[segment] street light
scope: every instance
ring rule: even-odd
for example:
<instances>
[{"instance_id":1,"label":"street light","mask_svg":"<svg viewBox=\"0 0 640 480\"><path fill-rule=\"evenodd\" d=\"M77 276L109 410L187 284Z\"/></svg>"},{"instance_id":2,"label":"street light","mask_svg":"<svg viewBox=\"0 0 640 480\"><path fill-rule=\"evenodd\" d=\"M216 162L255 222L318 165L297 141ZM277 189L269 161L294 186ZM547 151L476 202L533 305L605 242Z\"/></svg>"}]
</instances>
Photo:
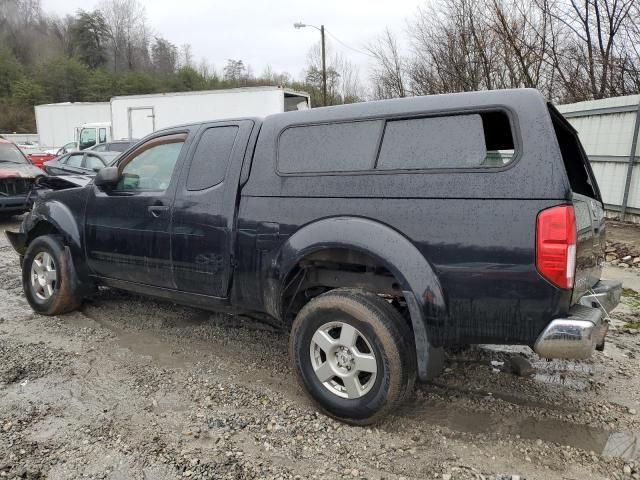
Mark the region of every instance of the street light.
<instances>
[{"instance_id":1,"label":"street light","mask_svg":"<svg viewBox=\"0 0 640 480\"><path fill-rule=\"evenodd\" d=\"M323 102L323 106L327 106L327 82L326 71L325 48L325 38L324 25L321 25L319 28L313 25L296 22L294 24L294 28L299 29L307 27L312 27L319 31L321 35L321 45L322 67L322 76Z\"/></svg>"}]
</instances>

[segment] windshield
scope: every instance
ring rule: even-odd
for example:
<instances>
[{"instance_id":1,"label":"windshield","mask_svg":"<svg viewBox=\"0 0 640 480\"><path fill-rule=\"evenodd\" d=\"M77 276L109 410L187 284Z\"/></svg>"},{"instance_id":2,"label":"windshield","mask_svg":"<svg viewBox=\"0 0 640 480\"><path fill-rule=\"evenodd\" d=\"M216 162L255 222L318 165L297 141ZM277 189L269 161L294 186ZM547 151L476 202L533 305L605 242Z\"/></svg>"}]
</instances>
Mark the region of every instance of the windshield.
<instances>
[{"instance_id":1,"label":"windshield","mask_svg":"<svg viewBox=\"0 0 640 480\"><path fill-rule=\"evenodd\" d=\"M23 164L29 164L24 154L20 151L18 147L11 143L0 143L0 162L7 162Z\"/></svg>"},{"instance_id":2,"label":"windshield","mask_svg":"<svg viewBox=\"0 0 640 480\"><path fill-rule=\"evenodd\" d=\"M80 136L80 149L83 150L92 146L96 144L96 128L82 128Z\"/></svg>"}]
</instances>

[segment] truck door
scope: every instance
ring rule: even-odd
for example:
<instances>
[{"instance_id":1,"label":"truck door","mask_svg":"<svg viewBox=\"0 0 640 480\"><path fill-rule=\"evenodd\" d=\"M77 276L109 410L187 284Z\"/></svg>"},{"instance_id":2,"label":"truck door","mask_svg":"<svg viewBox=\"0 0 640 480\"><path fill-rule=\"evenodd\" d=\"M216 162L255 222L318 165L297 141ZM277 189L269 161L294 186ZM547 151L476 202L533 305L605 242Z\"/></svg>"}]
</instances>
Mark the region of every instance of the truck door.
<instances>
[{"instance_id":1,"label":"truck door","mask_svg":"<svg viewBox=\"0 0 640 480\"><path fill-rule=\"evenodd\" d=\"M155 131L155 116L153 107L129 107L128 112L129 127L128 131L130 139L140 139Z\"/></svg>"},{"instance_id":2,"label":"truck door","mask_svg":"<svg viewBox=\"0 0 640 480\"><path fill-rule=\"evenodd\" d=\"M179 131L157 136L145 142L117 163L120 176L117 186L105 189L93 185L87 198L85 232L87 264L94 274L103 277L159 287L174 288L171 265L170 240L171 207L179 178L180 164L187 150L188 131Z\"/></svg>"},{"instance_id":3,"label":"truck door","mask_svg":"<svg viewBox=\"0 0 640 480\"><path fill-rule=\"evenodd\" d=\"M232 271L235 216L240 174L245 153L254 122L249 120L231 122L217 122L204 125L198 133L197 140L191 148L190 158L184 164L175 199L171 232L174 279L178 290L222 298L227 297Z\"/></svg>"}]
</instances>

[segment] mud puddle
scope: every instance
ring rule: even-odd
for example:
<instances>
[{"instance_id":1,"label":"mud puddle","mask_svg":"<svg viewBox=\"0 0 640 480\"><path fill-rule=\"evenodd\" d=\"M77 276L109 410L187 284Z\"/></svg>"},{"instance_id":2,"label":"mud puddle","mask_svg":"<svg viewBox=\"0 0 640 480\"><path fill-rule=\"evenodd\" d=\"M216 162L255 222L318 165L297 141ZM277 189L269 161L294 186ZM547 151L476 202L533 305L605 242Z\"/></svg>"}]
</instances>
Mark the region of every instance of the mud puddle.
<instances>
[{"instance_id":1,"label":"mud puddle","mask_svg":"<svg viewBox=\"0 0 640 480\"><path fill-rule=\"evenodd\" d=\"M138 332L130 330L124 330L112 322L94 315L89 315L84 313L85 323L93 322L113 334L115 343L119 346L143 357L150 358L153 363L161 367L174 368L180 369L189 367L197 363L196 357L191 358L187 355L181 352L173 350L166 342L146 332Z\"/></svg>"},{"instance_id":2,"label":"mud puddle","mask_svg":"<svg viewBox=\"0 0 640 480\"><path fill-rule=\"evenodd\" d=\"M640 460L640 434L629 432L612 432L607 430L555 419L546 419L508 415L498 415L487 412L472 412L468 410L450 408L449 404L437 402L416 402L405 410L406 415L413 420L435 426L447 428L455 432L473 434L511 435L530 440L540 440L593 452L606 456L617 457L629 460Z\"/></svg>"}]
</instances>

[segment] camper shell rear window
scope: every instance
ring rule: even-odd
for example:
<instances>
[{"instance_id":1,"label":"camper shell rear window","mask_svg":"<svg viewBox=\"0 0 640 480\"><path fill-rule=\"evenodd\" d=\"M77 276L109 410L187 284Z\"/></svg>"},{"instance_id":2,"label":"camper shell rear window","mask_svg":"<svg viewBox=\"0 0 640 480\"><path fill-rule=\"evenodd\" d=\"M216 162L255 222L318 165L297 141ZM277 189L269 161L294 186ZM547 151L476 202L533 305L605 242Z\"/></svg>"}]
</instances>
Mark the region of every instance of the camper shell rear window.
<instances>
[{"instance_id":1,"label":"camper shell rear window","mask_svg":"<svg viewBox=\"0 0 640 480\"><path fill-rule=\"evenodd\" d=\"M342 173L361 173L404 170L482 169L504 167L513 161L516 147L510 120L505 111L483 111L478 112L405 118L395 118L337 122L289 127L282 132L278 141L277 172L283 175L329 174Z\"/></svg>"},{"instance_id":2,"label":"camper shell rear window","mask_svg":"<svg viewBox=\"0 0 640 480\"><path fill-rule=\"evenodd\" d=\"M587 156L583 149L579 139L577 133L564 117L551 105L548 106L552 120L554 129L571 189L575 193L584 195L601 201L601 196Z\"/></svg>"}]
</instances>

